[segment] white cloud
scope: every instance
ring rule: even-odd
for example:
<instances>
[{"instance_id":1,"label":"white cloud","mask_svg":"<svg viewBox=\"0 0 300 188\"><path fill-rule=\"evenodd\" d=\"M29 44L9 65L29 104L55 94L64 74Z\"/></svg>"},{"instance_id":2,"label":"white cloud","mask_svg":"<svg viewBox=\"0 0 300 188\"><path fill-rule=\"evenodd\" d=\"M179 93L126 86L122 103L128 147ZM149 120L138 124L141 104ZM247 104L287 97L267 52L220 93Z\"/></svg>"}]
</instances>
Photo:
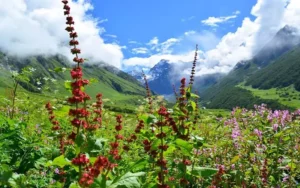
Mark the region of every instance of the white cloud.
<instances>
[{"instance_id":1,"label":"white cloud","mask_svg":"<svg viewBox=\"0 0 300 188\"><path fill-rule=\"evenodd\" d=\"M108 19L103 19L98 21L99 24L103 23L108 22Z\"/></svg>"},{"instance_id":2,"label":"white cloud","mask_svg":"<svg viewBox=\"0 0 300 188\"><path fill-rule=\"evenodd\" d=\"M204 23L202 24L207 25L213 27L218 27L218 24L227 22L228 21L232 19L235 19L236 18L239 13L240 15L240 11L236 11L232 14L234 15L227 16L215 17L210 17L207 19L201 21L201 23Z\"/></svg>"},{"instance_id":3,"label":"white cloud","mask_svg":"<svg viewBox=\"0 0 300 188\"><path fill-rule=\"evenodd\" d=\"M132 66L141 65L147 67L152 67L156 64L162 59L166 59L173 63L188 62L192 60L194 52L188 52L188 53L176 55L170 54L156 54L149 57L135 57L127 59L126 58L123 62L124 65L128 66Z\"/></svg>"},{"instance_id":4,"label":"white cloud","mask_svg":"<svg viewBox=\"0 0 300 188\"><path fill-rule=\"evenodd\" d=\"M20 56L24 56L42 54L49 55L59 53L68 56L71 60L70 48L68 45L68 33L64 30L66 26L61 1L45 0L10 0L9 3L5 0L0 0L0 4L6 6L0 6L0 49L10 54L15 54ZM121 46L111 43L105 43L100 35L104 33L105 29L99 25L100 21L92 17L88 12L93 9L92 5L83 0L79 0L75 2L70 2L71 9L71 13L75 21L75 28L78 33L80 43L79 47L82 51L82 57L89 59L92 62L96 62L103 61L108 63L117 67L121 67L121 63L123 56L121 49Z\"/></svg>"},{"instance_id":5,"label":"white cloud","mask_svg":"<svg viewBox=\"0 0 300 188\"><path fill-rule=\"evenodd\" d=\"M272 39L278 30L288 24L300 29L300 0L258 0L256 4L252 9L251 14L256 17L252 20L246 16L240 26L234 32L230 32L225 35L219 40L214 34L209 32L205 33L198 33L195 31L187 31L180 37L179 37L181 45L183 41L187 41L188 37L191 37L192 41L197 42L204 50L200 52L199 62L197 66L197 76L209 73L228 73L239 61L251 59L270 39ZM190 67L186 68L179 62L185 62L192 61L194 53L192 47L187 51L183 52L183 49L167 54L157 53L148 57L142 58L132 58L124 60L124 65L143 65L147 67L152 67L162 59L168 59L172 62L176 63L178 70L184 74L189 74ZM209 38L215 38L215 43L216 44L209 46L210 41L214 41ZM204 49L203 44L209 45ZM234 16L240 13L238 12L234 12ZM187 47L187 43L183 46Z\"/></svg>"},{"instance_id":6,"label":"white cloud","mask_svg":"<svg viewBox=\"0 0 300 188\"><path fill-rule=\"evenodd\" d=\"M147 54L148 53L148 49L144 47L141 47L137 48L133 48L132 51L133 54Z\"/></svg>"},{"instance_id":7,"label":"white cloud","mask_svg":"<svg viewBox=\"0 0 300 188\"><path fill-rule=\"evenodd\" d=\"M147 45L154 46L152 45L157 45L159 41L158 38L159 37L154 37L154 38L150 40L147 44Z\"/></svg>"},{"instance_id":8,"label":"white cloud","mask_svg":"<svg viewBox=\"0 0 300 188\"><path fill-rule=\"evenodd\" d=\"M184 22L192 20L196 17L195 16L191 16L187 18L183 18L182 17L181 22Z\"/></svg>"},{"instance_id":9,"label":"white cloud","mask_svg":"<svg viewBox=\"0 0 300 188\"><path fill-rule=\"evenodd\" d=\"M146 44L151 47L148 50L152 52L150 57L135 57L123 60L123 65L128 66L142 65L148 67L152 67L162 59L167 59L174 63L192 61L194 52L190 50L194 50L194 46L195 46L197 42L202 49L210 49L214 47L218 44L219 40L213 33L206 31L200 33L192 30L186 32L181 36L177 38L170 38L165 41L160 43L158 38L156 36Z\"/></svg>"},{"instance_id":10,"label":"white cloud","mask_svg":"<svg viewBox=\"0 0 300 188\"><path fill-rule=\"evenodd\" d=\"M172 51L171 47L180 41L180 39L174 38L167 39L166 41L160 43L158 37L154 37L154 38L150 40L147 44L147 45L151 47L149 48L157 53L167 54L172 52Z\"/></svg>"},{"instance_id":11,"label":"white cloud","mask_svg":"<svg viewBox=\"0 0 300 188\"><path fill-rule=\"evenodd\" d=\"M117 38L117 36L112 34L105 34L105 36L113 38Z\"/></svg>"},{"instance_id":12,"label":"white cloud","mask_svg":"<svg viewBox=\"0 0 300 188\"><path fill-rule=\"evenodd\" d=\"M131 40L127 43L132 44L139 44L137 41Z\"/></svg>"}]
</instances>

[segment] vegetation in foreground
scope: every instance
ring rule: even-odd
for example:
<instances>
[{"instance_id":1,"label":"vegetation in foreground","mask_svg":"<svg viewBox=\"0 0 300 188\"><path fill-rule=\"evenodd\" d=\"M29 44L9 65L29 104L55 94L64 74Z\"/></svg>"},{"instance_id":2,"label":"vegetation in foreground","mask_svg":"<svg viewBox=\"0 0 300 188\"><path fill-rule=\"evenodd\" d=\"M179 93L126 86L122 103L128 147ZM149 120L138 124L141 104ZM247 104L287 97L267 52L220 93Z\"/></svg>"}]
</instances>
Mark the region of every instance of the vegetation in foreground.
<instances>
[{"instance_id":1,"label":"vegetation in foreground","mask_svg":"<svg viewBox=\"0 0 300 188\"><path fill-rule=\"evenodd\" d=\"M0 186L5 187L101 187L106 188L158 187L162 188L177 187L299 187L300 175L299 165L300 161L300 147L299 132L300 111L290 112L286 110L270 110L265 105L257 106L252 110L236 108L227 117L219 113L218 117L202 112L198 106L198 96L192 93L192 88L197 58L197 48L195 55L189 83L183 77L179 91L175 91L177 102L173 108L167 109L162 100L157 100L152 96L146 78L147 102L139 111L135 117L124 114L116 115L103 108L104 101L101 93L97 94L94 103L89 103L91 98L84 89L90 82L83 78L82 64L85 60L79 57L80 51L77 47L77 34L72 26L73 22L67 0L63 0L65 13L68 25L66 29L69 33L71 38L70 43L76 64L71 70L72 81L69 85L73 95L67 99L68 105L58 100L53 100L45 105L43 110L37 101L27 100L26 105L15 108L15 93L14 89L11 100L11 108L4 107L1 117L0 138L1 155L0 162Z\"/></svg>"}]
</instances>

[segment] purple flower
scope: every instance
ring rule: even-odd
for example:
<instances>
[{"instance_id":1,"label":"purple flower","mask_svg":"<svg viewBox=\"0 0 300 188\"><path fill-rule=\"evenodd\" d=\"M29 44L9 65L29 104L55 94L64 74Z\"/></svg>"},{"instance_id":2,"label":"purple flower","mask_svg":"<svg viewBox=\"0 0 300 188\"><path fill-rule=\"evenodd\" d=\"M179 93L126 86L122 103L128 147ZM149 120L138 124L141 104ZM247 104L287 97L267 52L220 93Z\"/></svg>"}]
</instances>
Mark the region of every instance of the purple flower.
<instances>
[{"instance_id":1,"label":"purple flower","mask_svg":"<svg viewBox=\"0 0 300 188\"><path fill-rule=\"evenodd\" d=\"M287 175L285 176L284 177L282 181L283 182L287 182L289 180L289 176Z\"/></svg>"},{"instance_id":2,"label":"purple flower","mask_svg":"<svg viewBox=\"0 0 300 188\"><path fill-rule=\"evenodd\" d=\"M231 167L232 170L236 169L235 168L235 164L232 164Z\"/></svg>"},{"instance_id":3,"label":"purple flower","mask_svg":"<svg viewBox=\"0 0 300 188\"><path fill-rule=\"evenodd\" d=\"M55 170L56 175L57 174L59 174L59 169L57 167Z\"/></svg>"},{"instance_id":4,"label":"purple flower","mask_svg":"<svg viewBox=\"0 0 300 188\"><path fill-rule=\"evenodd\" d=\"M261 141L262 138L262 131L258 130L259 129L254 129L254 133L260 138Z\"/></svg>"},{"instance_id":5,"label":"purple flower","mask_svg":"<svg viewBox=\"0 0 300 188\"><path fill-rule=\"evenodd\" d=\"M273 126L272 126L274 131L277 131L279 126L278 124L273 124Z\"/></svg>"}]
</instances>

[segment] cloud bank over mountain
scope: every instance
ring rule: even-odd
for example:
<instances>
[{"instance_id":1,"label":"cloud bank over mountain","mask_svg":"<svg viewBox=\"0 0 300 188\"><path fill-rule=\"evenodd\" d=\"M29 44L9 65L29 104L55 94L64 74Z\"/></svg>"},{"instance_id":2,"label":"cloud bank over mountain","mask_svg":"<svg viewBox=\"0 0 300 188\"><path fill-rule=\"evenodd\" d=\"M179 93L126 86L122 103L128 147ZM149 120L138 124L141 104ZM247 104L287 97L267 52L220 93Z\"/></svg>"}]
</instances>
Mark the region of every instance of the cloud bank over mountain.
<instances>
[{"instance_id":1,"label":"cloud bank over mountain","mask_svg":"<svg viewBox=\"0 0 300 188\"><path fill-rule=\"evenodd\" d=\"M124 57L124 50L128 48L115 42L108 42L102 38L107 35L115 39L119 36L106 34L103 24L109 20L105 18L102 19L93 17L90 11L94 8L91 2L86 0L71 1L72 13L76 23L75 28L79 34L80 47L83 53L83 57L89 59L90 63L103 61L118 68L123 68L127 66L133 66L152 67L162 59L167 59L173 63L177 63L181 72L190 72L187 70L181 70L182 63L192 61L194 53L193 48L196 43L200 45L199 58L199 65L197 68L197 75L220 73L225 73L231 70L238 61L249 59L266 43L273 37L278 30L286 25L290 25L299 28L300 26L300 0L257 0L256 5L252 7L251 13L255 19L245 17L242 23L234 32L230 32L221 37L215 35L214 30L220 23L232 21L241 15L238 9L230 15L219 16L213 15L203 20L199 20L199 27L204 24L210 25L211 30L200 32L190 30L177 37L171 37L163 42L157 37L153 36L148 42L137 47L132 47L130 57ZM6 0L0 0L0 4L5 5L0 7L0 50L13 55L25 56L30 55L44 54L48 55L59 53L70 57L68 42L68 33L63 31L65 27L65 21L60 0L10 0L8 4ZM129 44L138 43L133 40ZM193 20L198 19L193 16Z\"/></svg>"},{"instance_id":2,"label":"cloud bank over mountain","mask_svg":"<svg viewBox=\"0 0 300 188\"><path fill-rule=\"evenodd\" d=\"M300 1L294 0L258 0L255 6L252 7L251 14L256 18L252 20L248 17L244 18L241 26L237 28L235 32L230 32L223 36L215 46L216 47L206 50L202 47L202 51L199 51L199 64L197 68L197 74L198 76L206 74L221 73L227 73L234 67L237 62L250 59L254 55L270 40L271 40L280 29L286 25L289 25L298 28L300 27L300 19L298 15L300 14ZM193 57L193 50L185 51L181 53L172 53L172 49L176 47L175 43L174 45L168 46L168 53L164 53L160 51L147 57L135 57L123 60L125 65L143 65L149 67L151 67L161 59L168 59L172 62L178 64L180 72L186 73L190 72L187 70L183 70L180 62L192 61ZM205 33L197 33L194 31L185 32L185 35L193 36L193 42L197 43L201 46L206 43L208 43L212 40L198 40L202 39L214 38L214 33L209 31ZM201 22L215 27L217 23L225 22L229 20L234 19L240 14L237 10L232 16L222 17L215 19L209 18ZM179 43L188 39L188 37L179 37ZM156 46L165 43L161 43L157 42ZM160 41L157 37L155 41ZM215 20L217 22L211 22Z\"/></svg>"},{"instance_id":3,"label":"cloud bank over mountain","mask_svg":"<svg viewBox=\"0 0 300 188\"><path fill-rule=\"evenodd\" d=\"M0 0L0 4L6 6L0 6L0 50L8 53L14 55L22 56L42 54L50 55L60 53L70 57L68 42L69 40L67 32L63 32L66 26L62 8L63 6L60 0L10 0L8 3L7 0ZM123 54L119 45L112 43L105 43L101 35L106 31L100 24L108 20L105 19L101 20L92 17L88 12L93 9L93 5L83 0L75 1L71 2L71 13L75 20L75 28L79 35L80 48L82 49L83 57L89 59L90 63L103 61L120 68L123 57Z\"/></svg>"}]
</instances>

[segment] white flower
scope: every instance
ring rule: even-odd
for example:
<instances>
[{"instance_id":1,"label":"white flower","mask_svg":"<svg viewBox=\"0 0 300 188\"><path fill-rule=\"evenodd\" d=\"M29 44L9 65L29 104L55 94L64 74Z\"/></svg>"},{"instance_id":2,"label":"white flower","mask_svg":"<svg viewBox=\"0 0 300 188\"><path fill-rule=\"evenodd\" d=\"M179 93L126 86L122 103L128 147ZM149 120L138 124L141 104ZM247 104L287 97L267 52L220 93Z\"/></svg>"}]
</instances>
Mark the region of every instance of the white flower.
<instances>
[{"instance_id":1,"label":"white flower","mask_svg":"<svg viewBox=\"0 0 300 188\"><path fill-rule=\"evenodd\" d=\"M20 74L16 71L11 71L11 74L15 77L19 75Z\"/></svg>"},{"instance_id":2,"label":"white flower","mask_svg":"<svg viewBox=\"0 0 300 188\"><path fill-rule=\"evenodd\" d=\"M31 68L30 66L29 71L32 72L36 71L36 69L32 67Z\"/></svg>"}]
</instances>

